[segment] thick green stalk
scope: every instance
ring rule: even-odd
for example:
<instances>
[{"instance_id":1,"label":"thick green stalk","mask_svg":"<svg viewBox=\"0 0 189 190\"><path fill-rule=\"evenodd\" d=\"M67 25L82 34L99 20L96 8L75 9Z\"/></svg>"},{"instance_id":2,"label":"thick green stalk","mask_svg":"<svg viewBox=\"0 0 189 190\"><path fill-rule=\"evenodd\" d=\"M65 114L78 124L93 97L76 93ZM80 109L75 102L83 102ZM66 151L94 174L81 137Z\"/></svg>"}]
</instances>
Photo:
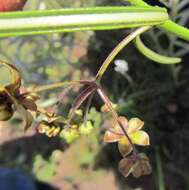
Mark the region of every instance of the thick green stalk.
<instances>
[{"instance_id":1,"label":"thick green stalk","mask_svg":"<svg viewBox=\"0 0 189 190\"><path fill-rule=\"evenodd\" d=\"M159 26L159 28L172 33L176 35L181 38L186 40L189 41L189 29L186 28L177 24L170 20L167 20L166 22ZM129 2L130 2L131 5L134 5L138 7L153 7L149 5L142 0L125 0Z\"/></svg>"},{"instance_id":2,"label":"thick green stalk","mask_svg":"<svg viewBox=\"0 0 189 190\"><path fill-rule=\"evenodd\" d=\"M166 10L162 8L150 7L151 8L123 7L94 7L92 8L63 9L53 10L47 10L33 11L23 12L1 13L0 16L0 37L16 36L23 35L42 34L56 32L69 32L87 30L108 30L123 28L128 28L144 26L161 24L167 20L168 16Z\"/></svg>"}]
</instances>

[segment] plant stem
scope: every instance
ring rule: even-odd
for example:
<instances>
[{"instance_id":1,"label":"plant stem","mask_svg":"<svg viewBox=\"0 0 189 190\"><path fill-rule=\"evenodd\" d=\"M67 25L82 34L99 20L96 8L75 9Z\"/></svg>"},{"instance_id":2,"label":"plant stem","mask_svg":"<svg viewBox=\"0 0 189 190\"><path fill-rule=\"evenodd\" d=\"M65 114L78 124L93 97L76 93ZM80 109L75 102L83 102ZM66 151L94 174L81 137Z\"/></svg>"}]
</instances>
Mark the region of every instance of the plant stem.
<instances>
[{"instance_id":1,"label":"plant stem","mask_svg":"<svg viewBox=\"0 0 189 190\"><path fill-rule=\"evenodd\" d=\"M164 177L162 169L162 165L160 156L158 150L156 150L156 162L157 168L158 182L159 190L165 190Z\"/></svg>"},{"instance_id":2,"label":"plant stem","mask_svg":"<svg viewBox=\"0 0 189 190\"><path fill-rule=\"evenodd\" d=\"M67 82L62 82L53 84L47 85L36 87L30 90L30 92L35 93L37 93L50 90L54 89L68 86L73 85L78 85L82 83L79 81L65 81Z\"/></svg>"},{"instance_id":3,"label":"plant stem","mask_svg":"<svg viewBox=\"0 0 189 190\"><path fill-rule=\"evenodd\" d=\"M172 33L176 35L181 38L186 40L189 41L189 29L188 29L185 27L179 25L170 20L168 20L166 21L162 24L158 26L159 28ZM153 7L149 5L142 0L125 0L129 2L130 2L131 5L134 5L138 7Z\"/></svg>"},{"instance_id":4,"label":"plant stem","mask_svg":"<svg viewBox=\"0 0 189 190\"><path fill-rule=\"evenodd\" d=\"M166 9L162 8L150 7L142 8L132 7L100 7L82 8L68 9L46 10L31 11L21 12L16 12L6 13L0 14L0 37L17 36L21 35L46 34L56 32L70 32L88 30L108 30L124 28L128 28L144 26L161 24L168 19L168 15Z\"/></svg>"},{"instance_id":5,"label":"plant stem","mask_svg":"<svg viewBox=\"0 0 189 190\"><path fill-rule=\"evenodd\" d=\"M142 27L137 29L133 32L124 38L112 51L105 60L99 70L97 74L96 75L96 81L99 82L100 82L101 79L104 73L107 69L110 64L120 51L134 39L139 35L143 33L151 28L151 26L144 26L146 27Z\"/></svg>"},{"instance_id":6,"label":"plant stem","mask_svg":"<svg viewBox=\"0 0 189 190\"><path fill-rule=\"evenodd\" d=\"M88 99L85 111L84 116L84 126L88 125L87 124L87 120L89 112L89 111L91 104L93 98L95 94L95 90L90 96Z\"/></svg>"}]
</instances>

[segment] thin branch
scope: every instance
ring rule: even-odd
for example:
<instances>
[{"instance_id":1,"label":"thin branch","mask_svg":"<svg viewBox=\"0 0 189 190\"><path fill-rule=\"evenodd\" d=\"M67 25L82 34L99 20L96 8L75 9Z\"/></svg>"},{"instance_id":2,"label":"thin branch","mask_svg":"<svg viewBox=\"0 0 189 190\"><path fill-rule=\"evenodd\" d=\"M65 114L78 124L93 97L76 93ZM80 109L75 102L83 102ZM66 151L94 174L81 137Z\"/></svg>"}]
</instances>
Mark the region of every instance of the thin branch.
<instances>
[{"instance_id":1,"label":"thin branch","mask_svg":"<svg viewBox=\"0 0 189 190\"><path fill-rule=\"evenodd\" d=\"M144 26L146 27L142 27L137 29L133 32L124 38L111 52L103 63L98 72L96 75L96 81L99 82L100 82L101 79L103 75L107 69L110 64L120 51L134 39L139 35L143 33L151 28L151 26Z\"/></svg>"}]
</instances>

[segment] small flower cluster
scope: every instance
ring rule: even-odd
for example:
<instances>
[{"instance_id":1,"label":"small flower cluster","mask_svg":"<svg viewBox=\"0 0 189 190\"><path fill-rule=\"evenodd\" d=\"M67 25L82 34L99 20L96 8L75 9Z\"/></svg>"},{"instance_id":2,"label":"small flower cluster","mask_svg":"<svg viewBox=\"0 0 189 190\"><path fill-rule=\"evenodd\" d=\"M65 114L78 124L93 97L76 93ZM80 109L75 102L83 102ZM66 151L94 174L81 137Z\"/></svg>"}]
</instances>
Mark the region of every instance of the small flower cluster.
<instances>
[{"instance_id":1,"label":"small flower cluster","mask_svg":"<svg viewBox=\"0 0 189 190\"><path fill-rule=\"evenodd\" d=\"M94 128L91 122L92 121L86 121L86 123L81 122L76 124L68 124L66 119L60 116L57 117L53 116L52 117L48 117L47 120L43 120L37 124L37 131L42 134L44 134L51 138L52 137L54 137L58 135L64 139L67 143L71 143L81 136L82 135L89 135L93 129ZM77 109L76 113L78 111Z\"/></svg>"}]
</instances>

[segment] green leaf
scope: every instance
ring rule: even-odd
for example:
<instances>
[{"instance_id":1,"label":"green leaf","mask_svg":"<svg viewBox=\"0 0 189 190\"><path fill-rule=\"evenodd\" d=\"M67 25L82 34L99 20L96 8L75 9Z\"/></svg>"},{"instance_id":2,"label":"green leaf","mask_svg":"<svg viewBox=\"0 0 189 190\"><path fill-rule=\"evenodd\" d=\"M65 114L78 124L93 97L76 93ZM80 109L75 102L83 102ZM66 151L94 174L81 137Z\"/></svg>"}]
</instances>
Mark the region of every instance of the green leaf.
<instances>
[{"instance_id":1,"label":"green leaf","mask_svg":"<svg viewBox=\"0 0 189 190\"><path fill-rule=\"evenodd\" d=\"M71 32L87 30L108 30L124 28L129 28L143 26L160 24L164 22L168 19L168 15L166 9L162 8L154 7L150 8L122 7L93 7L89 8L62 9L52 10L44 10L21 12L16 12L6 13L0 14L0 37L3 37L24 35L43 34L55 32Z\"/></svg>"},{"instance_id":2,"label":"green leaf","mask_svg":"<svg viewBox=\"0 0 189 190\"><path fill-rule=\"evenodd\" d=\"M181 58L175 57L169 57L161 55L153 51L144 45L139 36L137 38L136 36L135 44L137 48L143 55L152 60L158 63L165 64L176 64L181 62L182 60Z\"/></svg>"}]
</instances>

